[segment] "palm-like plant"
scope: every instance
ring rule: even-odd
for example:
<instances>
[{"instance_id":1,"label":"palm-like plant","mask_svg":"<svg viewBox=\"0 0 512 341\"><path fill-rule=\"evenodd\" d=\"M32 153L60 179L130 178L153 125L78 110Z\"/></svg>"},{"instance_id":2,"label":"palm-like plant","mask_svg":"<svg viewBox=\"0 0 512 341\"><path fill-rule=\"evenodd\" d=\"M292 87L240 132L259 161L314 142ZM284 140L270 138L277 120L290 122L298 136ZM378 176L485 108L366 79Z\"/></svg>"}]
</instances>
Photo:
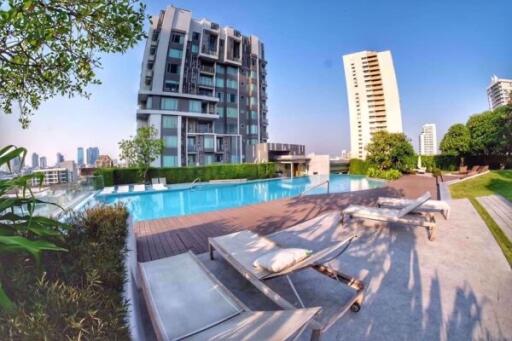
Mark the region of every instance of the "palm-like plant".
<instances>
[{"instance_id":1,"label":"palm-like plant","mask_svg":"<svg viewBox=\"0 0 512 341\"><path fill-rule=\"evenodd\" d=\"M67 251L63 248L58 246L54 242L62 237L62 229L65 225L56 220L39 216L34 216L34 211L37 204L49 204L35 197L30 187L33 179L41 183L43 179L42 173L33 173L33 174L17 176L11 179L0 179L0 261L3 262L6 258L1 256L10 253L24 253L33 257L39 266L41 262L41 254L45 251ZM6 165L10 168L10 161L16 158L21 158L23 162L28 151L24 148L19 148L11 145L0 149L0 167ZM16 305L7 295L0 281L0 310L12 310Z\"/></svg>"}]
</instances>

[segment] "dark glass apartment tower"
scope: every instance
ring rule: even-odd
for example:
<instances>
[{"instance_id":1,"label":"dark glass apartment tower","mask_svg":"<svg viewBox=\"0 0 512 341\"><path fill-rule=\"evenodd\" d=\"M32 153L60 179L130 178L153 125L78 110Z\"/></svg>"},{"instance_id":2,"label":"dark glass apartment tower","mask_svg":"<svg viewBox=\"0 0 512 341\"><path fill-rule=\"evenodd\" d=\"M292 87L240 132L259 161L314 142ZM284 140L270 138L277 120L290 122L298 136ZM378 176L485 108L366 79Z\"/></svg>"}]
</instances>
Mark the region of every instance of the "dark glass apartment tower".
<instances>
[{"instance_id":1,"label":"dark glass apartment tower","mask_svg":"<svg viewBox=\"0 0 512 341\"><path fill-rule=\"evenodd\" d=\"M245 36L232 27L222 27L206 19L194 19L190 11L169 6L158 15L153 16L144 53L138 98L137 123L138 127L153 125L164 141L165 148L160 158L153 163L154 167L169 167L191 165L205 165L213 163L239 163L245 161L246 146L267 141L266 75L263 43L256 36Z\"/></svg>"}]
</instances>

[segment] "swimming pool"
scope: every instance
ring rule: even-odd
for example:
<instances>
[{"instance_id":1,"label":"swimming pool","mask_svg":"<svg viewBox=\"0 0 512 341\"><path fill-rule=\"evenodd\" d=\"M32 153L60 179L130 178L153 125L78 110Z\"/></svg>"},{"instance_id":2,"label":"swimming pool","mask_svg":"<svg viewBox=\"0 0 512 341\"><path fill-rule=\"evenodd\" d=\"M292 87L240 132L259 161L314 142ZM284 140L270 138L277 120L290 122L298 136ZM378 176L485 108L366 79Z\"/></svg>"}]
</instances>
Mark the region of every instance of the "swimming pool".
<instances>
[{"instance_id":1,"label":"swimming pool","mask_svg":"<svg viewBox=\"0 0 512 341\"><path fill-rule=\"evenodd\" d=\"M329 179L330 193L347 192L382 187L386 182L360 176L338 175L333 175L327 176L308 176L289 179L274 179L250 181L233 184L202 184L188 189L175 189L164 191L152 191L141 193L134 193L119 195L96 196L96 200L103 203L111 203L122 202L127 205L135 221L163 218L164 217L180 216L249 205L289 197L297 196L306 190L315 186ZM322 194L327 192L327 186L324 184L307 192L307 194Z\"/></svg>"}]
</instances>

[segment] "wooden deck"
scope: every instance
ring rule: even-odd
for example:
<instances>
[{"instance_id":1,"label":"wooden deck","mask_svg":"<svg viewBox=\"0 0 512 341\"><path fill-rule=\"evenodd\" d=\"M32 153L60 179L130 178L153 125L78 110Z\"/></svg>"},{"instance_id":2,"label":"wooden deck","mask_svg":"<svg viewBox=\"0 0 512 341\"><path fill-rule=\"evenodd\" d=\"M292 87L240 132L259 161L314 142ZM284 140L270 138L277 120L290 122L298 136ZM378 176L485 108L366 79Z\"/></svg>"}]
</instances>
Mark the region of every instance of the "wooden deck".
<instances>
[{"instance_id":1,"label":"wooden deck","mask_svg":"<svg viewBox=\"0 0 512 341\"><path fill-rule=\"evenodd\" d=\"M494 220L509 239L512 240L512 203L503 197L499 195L492 195L488 196L478 197L477 199L487 211Z\"/></svg>"},{"instance_id":2,"label":"wooden deck","mask_svg":"<svg viewBox=\"0 0 512 341\"><path fill-rule=\"evenodd\" d=\"M434 178L421 176L405 176L398 180L391 182L387 187L376 189L345 193L341 193L326 195L316 195L277 200L254 205L193 215L167 218L137 222L135 226L135 234L137 242L137 253L138 261L142 262L175 255L190 250L197 254L207 251L207 238L247 229L263 234L268 234L312 218L325 211L342 209L350 204L369 205L374 205L379 196L407 197L412 198L419 196L426 191L430 191L433 198L437 198L437 190Z\"/></svg>"}]
</instances>

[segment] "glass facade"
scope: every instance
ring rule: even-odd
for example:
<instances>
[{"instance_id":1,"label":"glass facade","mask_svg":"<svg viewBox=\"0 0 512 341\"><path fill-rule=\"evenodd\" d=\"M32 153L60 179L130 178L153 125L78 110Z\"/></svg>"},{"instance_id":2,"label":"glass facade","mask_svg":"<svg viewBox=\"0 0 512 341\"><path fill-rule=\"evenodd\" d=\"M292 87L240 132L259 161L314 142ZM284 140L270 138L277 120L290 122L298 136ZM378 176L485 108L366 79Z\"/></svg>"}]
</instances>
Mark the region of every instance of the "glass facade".
<instances>
[{"instance_id":1,"label":"glass facade","mask_svg":"<svg viewBox=\"0 0 512 341\"><path fill-rule=\"evenodd\" d=\"M201 101L195 100L189 100L189 111L192 112L200 113L202 112L201 105Z\"/></svg>"},{"instance_id":2,"label":"glass facade","mask_svg":"<svg viewBox=\"0 0 512 341\"><path fill-rule=\"evenodd\" d=\"M164 110L178 110L178 100L174 98L162 98L161 103L161 109Z\"/></svg>"}]
</instances>

